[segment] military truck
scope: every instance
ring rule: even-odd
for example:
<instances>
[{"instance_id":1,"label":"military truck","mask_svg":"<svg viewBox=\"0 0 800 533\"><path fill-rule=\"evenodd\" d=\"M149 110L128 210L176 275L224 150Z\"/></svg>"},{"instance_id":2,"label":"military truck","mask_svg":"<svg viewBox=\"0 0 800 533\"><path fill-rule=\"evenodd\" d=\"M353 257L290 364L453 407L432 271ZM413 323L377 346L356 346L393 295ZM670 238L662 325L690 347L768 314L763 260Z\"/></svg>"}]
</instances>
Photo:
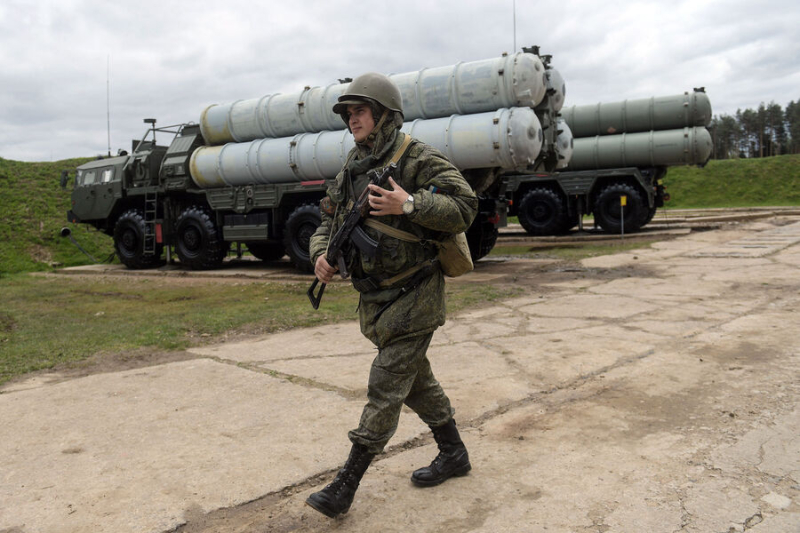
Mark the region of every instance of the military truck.
<instances>
[{"instance_id":1,"label":"military truck","mask_svg":"<svg viewBox=\"0 0 800 533\"><path fill-rule=\"evenodd\" d=\"M348 88L347 78L327 87L306 88L298 94L276 95L206 107L198 123L157 128L155 119L145 119L149 127L145 135L134 143L130 152L84 164L77 169L68 221L89 224L113 237L116 254L128 268L148 268L161 264L165 250L169 260L173 248L182 265L195 269L218 268L234 242L262 260L275 260L287 254L298 270L311 271L307 242L321 221L317 205L326 192L325 181L336 176L354 142L340 117L332 113L333 102ZM405 121L403 131L443 151L474 185L480 197L479 214L467 234L474 260L487 254L495 244L498 228L506 223L507 199L484 193L501 172L532 168L543 160L549 168L569 154L559 154L552 138L554 115L533 110L544 101L553 100L558 93L552 82L561 78L545 67L537 54L526 52L391 76L403 94ZM156 133L175 135L169 146L156 144Z\"/></svg>"},{"instance_id":2,"label":"military truck","mask_svg":"<svg viewBox=\"0 0 800 533\"><path fill-rule=\"evenodd\" d=\"M151 126L140 141L134 141L132 152L90 162L78 167L72 194L72 207L67 216L69 222L90 224L113 237L116 252L121 262L132 269L149 268L162 264L164 249L173 247L182 265L195 269L217 268L229 252L232 243L243 245L256 257L263 260L276 260L287 254L299 269L308 271L308 240L321 221L316 205L325 193L324 180L316 180L266 185L249 185L204 190L194 186L190 174L191 155L205 143L198 124L186 124L158 128L153 119L147 119ZM156 144L155 137L157 132L174 134L174 140L167 146Z\"/></svg>"},{"instance_id":3,"label":"military truck","mask_svg":"<svg viewBox=\"0 0 800 533\"><path fill-rule=\"evenodd\" d=\"M635 232L650 222L658 209L669 199L663 183L668 167L676 165L704 165L710 157L712 145L711 136L705 128L711 121L711 106L703 87L679 95L583 106L574 106L564 111L558 125L560 130L569 130L574 143L570 160L554 172L506 173L496 186L494 193L509 200L509 215L516 215L524 229L531 235L556 235L565 233L581 223L583 214L594 214L594 223L608 233Z\"/></svg>"}]
</instances>

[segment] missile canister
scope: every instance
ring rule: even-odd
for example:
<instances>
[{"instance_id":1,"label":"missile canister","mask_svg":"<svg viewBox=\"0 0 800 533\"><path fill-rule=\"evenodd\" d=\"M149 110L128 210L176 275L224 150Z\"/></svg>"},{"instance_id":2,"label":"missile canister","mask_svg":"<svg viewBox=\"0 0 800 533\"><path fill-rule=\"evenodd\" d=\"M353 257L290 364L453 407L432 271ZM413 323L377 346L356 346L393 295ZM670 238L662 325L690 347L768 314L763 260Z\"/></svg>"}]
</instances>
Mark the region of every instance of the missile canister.
<instances>
[{"instance_id":1,"label":"missile canister","mask_svg":"<svg viewBox=\"0 0 800 533\"><path fill-rule=\"evenodd\" d=\"M546 73L546 86L547 94L549 97L549 104L554 112L559 112L563 107L566 95L566 88L564 79L558 70L551 68L547 68Z\"/></svg>"},{"instance_id":2,"label":"missile canister","mask_svg":"<svg viewBox=\"0 0 800 533\"><path fill-rule=\"evenodd\" d=\"M535 107L544 97L547 86L545 69L539 56L529 53L518 53L497 58L456 64L444 67L424 69L409 73L389 75L400 89L406 121L447 117L454 114L466 115L513 107ZM349 83L304 89L301 93L284 95L278 94L207 107L201 114L200 127L207 144L214 145L230 142L244 142L256 139L288 137L300 133L345 129L345 125L340 116L333 113L332 108Z\"/></svg>"},{"instance_id":3,"label":"missile canister","mask_svg":"<svg viewBox=\"0 0 800 533\"><path fill-rule=\"evenodd\" d=\"M643 99L591 105L573 106L563 111L562 115L569 125L576 138L624 133L644 132L652 130L665 130L698 126L709 126L712 117L710 101L703 89L696 89L692 92L679 95Z\"/></svg>"},{"instance_id":4,"label":"missile canister","mask_svg":"<svg viewBox=\"0 0 800 533\"><path fill-rule=\"evenodd\" d=\"M569 127L562 117L557 118L557 129L558 133L555 148L558 160L556 167L557 169L561 169L567 167L572 157L572 154L574 150L574 141L572 133Z\"/></svg>"},{"instance_id":5,"label":"missile canister","mask_svg":"<svg viewBox=\"0 0 800 533\"><path fill-rule=\"evenodd\" d=\"M579 138L574 138L574 149L569 166L569 170L581 170L628 167L687 165L705 164L710 156L712 148L712 138L704 127L682 128L682 129Z\"/></svg>"},{"instance_id":6,"label":"missile canister","mask_svg":"<svg viewBox=\"0 0 800 533\"><path fill-rule=\"evenodd\" d=\"M262 139L244 143L230 143L221 146L199 147L192 155L190 163L191 176L199 188L209 188L255 184L274 184L333 178L338 173L354 143L352 135L346 130L298 134L292 137L276 139ZM488 113L455 116L430 120L417 120L403 124L402 131L440 150L460 169L499 167L505 169L523 169L534 163L541 149L543 136L541 126L533 110L529 108L510 108Z\"/></svg>"}]
</instances>

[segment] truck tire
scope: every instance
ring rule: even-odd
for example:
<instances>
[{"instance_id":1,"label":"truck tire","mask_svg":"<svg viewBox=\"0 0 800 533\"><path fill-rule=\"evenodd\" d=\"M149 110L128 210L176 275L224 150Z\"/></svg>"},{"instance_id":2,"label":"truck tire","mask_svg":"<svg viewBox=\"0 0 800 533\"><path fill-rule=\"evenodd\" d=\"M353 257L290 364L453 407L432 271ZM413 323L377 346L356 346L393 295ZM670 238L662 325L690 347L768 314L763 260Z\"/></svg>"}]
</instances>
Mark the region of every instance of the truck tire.
<instances>
[{"instance_id":1,"label":"truck tire","mask_svg":"<svg viewBox=\"0 0 800 533\"><path fill-rule=\"evenodd\" d=\"M602 229L609 233L619 234L623 228L626 233L638 231L641 227L644 219L646 206L639 191L633 186L623 183L613 183L602 189L595 200L594 209L595 219ZM627 197L626 205L621 208L619 199L623 195ZM622 225L621 210L624 217L624 229Z\"/></svg>"},{"instance_id":2,"label":"truck tire","mask_svg":"<svg viewBox=\"0 0 800 533\"><path fill-rule=\"evenodd\" d=\"M300 271L310 273L314 270L310 260L309 247L310 239L321 223L321 217L318 206L314 204L304 204L297 207L289 216L286 222L283 241L284 247L294 266Z\"/></svg>"},{"instance_id":3,"label":"truck tire","mask_svg":"<svg viewBox=\"0 0 800 533\"><path fill-rule=\"evenodd\" d=\"M142 269L151 268L161 265L162 244L156 244L155 255L144 255L144 245L146 228L143 213L138 210L129 210L122 214L115 223L113 239L116 252L121 262L131 269Z\"/></svg>"},{"instance_id":4,"label":"truck tire","mask_svg":"<svg viewBox=\"0 0 800 533\"><path fill-rule=\"evenodd\" d=\"M575 210L572 214L567 214L564 218L562 226L559 232L561 234L566 234L572 229L579 225L581 216L582 215Z\"/></svg>"},{"instance_id":5,"label":"truck tire","mask_svg":"<svg viewBox=\"0 0 800 533\"><path fill-rule=\"evenodd\" d=\"M276 261L282 258L286 253L282 243L258 242L248 242L245 243L248 250L253 256L263 261Z\"/></svg>"},{"instance_id":6,"label":"truck tire","mask_svg":"<svg viewBox=\"0 0 800 533\"><path fill-rule=\"evenodd\" d=\"M469 246L471 258L474 262L488 255L495 246L498 236L498 229L493 223L485 223L476 222L470 226L466 232L467 241Z\"/></svg>"},{"instance_id":7,"label":"truck tire","mask_svg":"<svg viewBox=\"0 0 800 533\"><path fill-rule=\"evenodd\" d=\"M657 211L657 207L655 205L652 207L646 207L645 210L646 210L645 215L639 227L643 227L650 223L654 217Z\"/></svg>"},{"instance_id":8,"label":"truck tire","mask_svg":"<svg viewBox=\"0 0 800 533\"><path fill-rule=\"evenodd\" d=\"M190 206L184 210L178 218L176 224L176 252L182 264L195 270L205 270L218 268L227 254L229 246L222 238L221 233L207 211L200 206Z\"/></svg>"},{"instance_id":9,"label":"truck tire","mask_svg":"<svg viewBox=\"0 0 800 533\"><path fill-rule=\"evenodd\" d=\"M520 223L529 234L538 236L555 235L564 232L568 216L565 204L561 196L554 190L544 187L539 187L527 191L520 202L517 213Z\"/></svg>"}]
</instances>

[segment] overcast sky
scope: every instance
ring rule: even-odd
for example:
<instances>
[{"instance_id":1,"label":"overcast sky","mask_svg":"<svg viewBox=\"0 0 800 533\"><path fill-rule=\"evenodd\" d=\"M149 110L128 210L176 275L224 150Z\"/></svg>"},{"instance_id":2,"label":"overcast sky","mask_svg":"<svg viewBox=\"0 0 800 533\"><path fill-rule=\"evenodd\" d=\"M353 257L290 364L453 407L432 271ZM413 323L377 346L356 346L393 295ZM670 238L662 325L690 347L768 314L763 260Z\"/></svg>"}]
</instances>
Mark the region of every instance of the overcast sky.
<instances>
[{"instance_id":1,"label":"overcast sky","mask_svg":"<svg viewBox=\"0 0 800 533\"><path fill-rule=\"evenodd\" d=\"M680 0L598 2L593 0L562 0L546 2L516 0L516 50L513 0L404 0L400 1L300 0L278 1L139 0L130 2L83 0L0 0L0 157L24 161L52 161L108 152L107 103L110 110L111 150L130 149L131 140L144 134L143 117L157 118L159 126L198 121L202 110L210 104L299 91L305 86L323 86L368 71L398 73L494 57L538 44L567 82L566 106L677 94L704 85L715 114L734 114L738 108L756 108L760 102L785 104L800 97L800 1L778 0L773 2Z\"/></svg>"}]
</instances>

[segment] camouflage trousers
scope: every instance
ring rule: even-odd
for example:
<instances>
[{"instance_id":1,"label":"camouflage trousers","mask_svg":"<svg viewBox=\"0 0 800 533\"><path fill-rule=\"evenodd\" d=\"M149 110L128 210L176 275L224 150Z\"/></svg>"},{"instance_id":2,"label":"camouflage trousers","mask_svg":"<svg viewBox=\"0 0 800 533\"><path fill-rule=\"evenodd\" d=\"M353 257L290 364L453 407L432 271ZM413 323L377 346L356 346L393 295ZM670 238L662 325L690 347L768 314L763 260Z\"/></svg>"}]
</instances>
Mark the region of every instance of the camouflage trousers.
<instances>
[{"instance_id":1,"label":"camouflage trousers","mask_svg":"<svg viewBox=\"0 0 800 533\"><path fill-rule=\"evenodd\" d=\"M404 404L411 408L427 425L436 427L447 423L453 417L453 410L449 400L433 374L426 352L433 336L433 331L416 336L406 337L382 347L372 364L368 386L368 401L363 410L358 428L349 432L349 438L354 443L366 446L369 452L376 454L381 452L396 430L401 410Z\"/></svg>"}]
</instances>

